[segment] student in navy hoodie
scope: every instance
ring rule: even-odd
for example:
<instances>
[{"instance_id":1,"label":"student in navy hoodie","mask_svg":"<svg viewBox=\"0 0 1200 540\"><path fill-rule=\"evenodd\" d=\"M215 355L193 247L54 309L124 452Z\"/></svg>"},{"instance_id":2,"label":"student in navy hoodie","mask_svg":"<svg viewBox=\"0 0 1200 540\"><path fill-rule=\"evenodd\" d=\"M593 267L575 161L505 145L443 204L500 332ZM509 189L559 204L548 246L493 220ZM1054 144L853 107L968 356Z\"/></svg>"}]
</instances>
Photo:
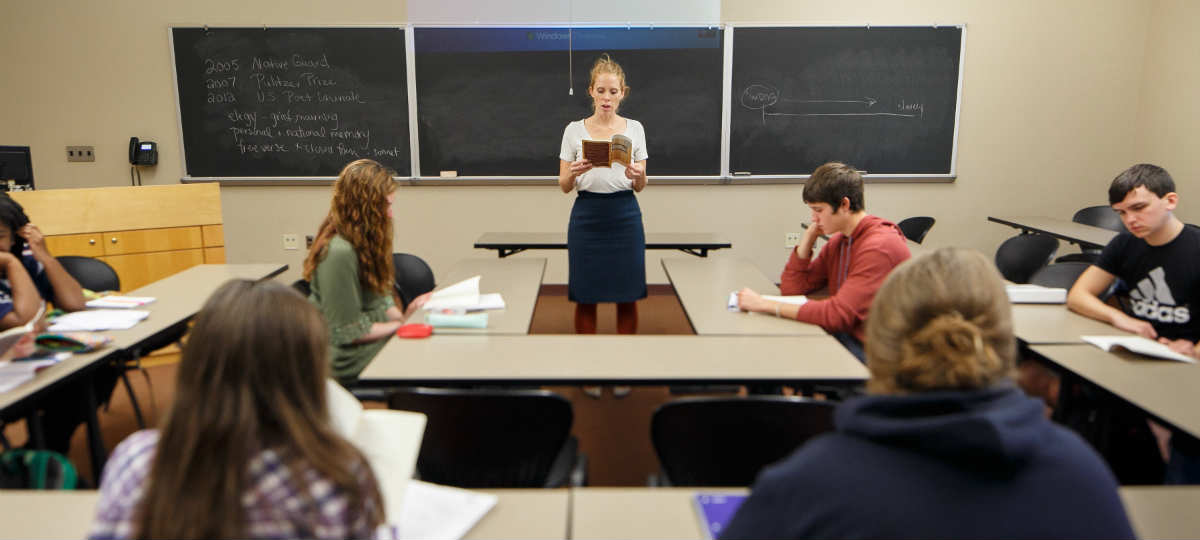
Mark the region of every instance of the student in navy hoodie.
<instances>
[{"instance_id":1,"label":"student in navy hoodie","mask_svg":"<svg viewBox=\"0 0 1200 540\"><path fill-rule=\"evenodd\" d=\"M1012 382L1015 353L1010 307L1000 276L988 260L976 251L946 248L907 262L893 271L875 297L867 327L868 395L841 403L835 415L836 431L812 440L789 457L764 470L721 538L1135 538L1110 471L1096 453L1077 435L1046 420L1041 403L1024 395Z\"/></svg>"}]
</instances>

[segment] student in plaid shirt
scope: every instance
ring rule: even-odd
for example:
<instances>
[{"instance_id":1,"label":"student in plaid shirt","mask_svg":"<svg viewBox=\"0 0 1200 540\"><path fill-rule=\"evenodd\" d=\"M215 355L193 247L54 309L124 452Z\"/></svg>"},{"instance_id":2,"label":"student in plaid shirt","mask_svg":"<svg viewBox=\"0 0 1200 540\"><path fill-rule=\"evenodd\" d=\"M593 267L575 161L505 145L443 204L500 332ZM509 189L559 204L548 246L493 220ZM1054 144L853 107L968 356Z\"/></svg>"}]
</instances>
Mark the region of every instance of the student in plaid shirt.
<instances>
[{"instance_id":1,"label":"student in plaid shirt","mask_svg":"<svg viewBox=\"0 0 1200 540\"><path fill-rule=\"evenodd\" d=\"M139 431L120 443L104 471L96 515L90 538L367 538L386 520L376 479L362 454L334 431L327 414L325 380L329 376L328 331L316 309L292 289L274 282L232 281L219 288L198 315L179 367L176 398L159 430Z\"/></svg>"}]
</instances>

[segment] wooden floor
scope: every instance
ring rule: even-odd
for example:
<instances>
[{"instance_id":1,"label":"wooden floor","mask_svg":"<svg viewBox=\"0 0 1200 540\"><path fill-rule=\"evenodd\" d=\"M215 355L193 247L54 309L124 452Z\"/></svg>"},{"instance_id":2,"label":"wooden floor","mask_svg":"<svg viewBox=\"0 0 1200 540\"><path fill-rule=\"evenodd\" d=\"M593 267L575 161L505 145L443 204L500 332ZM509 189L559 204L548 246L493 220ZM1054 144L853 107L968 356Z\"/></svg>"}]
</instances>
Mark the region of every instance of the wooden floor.
<instances>
[{"instance_id":1,"label":"wooden floor","mask_svg":"<svg viewBox=\"0 0 1200 540\"><path fill-rule=\"evenodd\" d=\"M580 440L580 449L589 456L589 484L597 486L644 486L649 475L657 471L657 461L650 442L650 416L659 405L674 398L666 387L635 387L629 396L614 398L611 388L605 388L600 399L589 397L578 387L554 387L550 389L561 394L573 403L575 415L574 433ZM640 334L692 334L692 329L672 289L667 285L652 286L647 298L638 302ZM169 363L128 373L149 426L155 425L175 394L174 382L177 364ZM573 320L574 304L567 300L565 285L547 285L542 288L533 318L531 334L561 334L574 332ZM105 446L110 450L125 437L138 429L124 384L118 383L108 411L101 411L100 418ZM83 426L75 432L69 457L79 470L81 478L90 478L91 472ZM598 333L615 333L615 305L600 305ZM27 437L23 423L16 423L5 428L5 434L14 445L22 445ZM368 403L367 407L381 407L381 403Z\"/></svg>"}]
</instances>

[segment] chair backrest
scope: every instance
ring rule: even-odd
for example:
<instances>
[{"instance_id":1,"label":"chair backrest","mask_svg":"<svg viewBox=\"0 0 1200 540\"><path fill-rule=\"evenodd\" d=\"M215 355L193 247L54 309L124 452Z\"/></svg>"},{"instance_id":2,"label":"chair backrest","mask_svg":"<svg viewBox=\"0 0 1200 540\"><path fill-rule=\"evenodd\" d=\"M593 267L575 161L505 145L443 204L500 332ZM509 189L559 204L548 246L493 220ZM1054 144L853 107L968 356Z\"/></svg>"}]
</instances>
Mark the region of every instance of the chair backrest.
<instances>
[{"instance_id":1,"label":"chair backrest","mask_svg":"<svg viewBox=\"0 0 1200 540\"><path fill-rule=\"evenodd\" d=\"M310 284L307 280L303 279L299 279L291 284L291 287L301 294L303 296L307 298L311 293L311 288Z\"/></svg>"},{"instance_id":2,"label":"chair backrest","mask_svg":"<svg viewBox=\"0 0 1200 540\"><path fill-rule=\"evenodd\" d=\"M1078 278L1091 264L1087 262L1061 262L1042 267L1036 271L1030 278L1029 283L1046 287L1053 287L1070 289Z\"/></svg>"},{"instance_id":3,"label":"chair backrest","mask_svg":"<svg viewBox=\"0 0 1200 540\"><path fill-rule=\"evenodd\" d=\"M90 257L78 256L58 256L57 259L68 273L78 281L82 287L96 292L105 291L120 291L120 278L113 268L104 261Z\"/></svg>"},{"instance_id":4,"label":"chair backrest","mask_svg":"<svg viewBox=\"0 0 1200 540\"><path fill-rule=\"evenodd\" d=\"M1092 206L1080 209L1073 216L1072 221L1079 223L1103 228L1123 233L1126 229L1117 213L1109 206Z\"/></svg>"},{"instance_id":5,"label":"chair backrest","mask_svg":"<svg viewBox=\"0 0 1200 540\"><path fill-rule=\"evenodd\" d=\"M1028 283L1031 276L1040 268L1050 263L1058 249L1058 240L1048 235L1036 234L1020 234L1004 241L998 249L995 255L995 264L1004 278L1015 283Z\"/></svg>"},{"instance_id":6,"label":"chair backrest","mask_svg":"<svg viewBox=\"0 0 1200 540\"><path fill-rule=\"evenodd\" d=\"M651 423L652 441L664 473L671 484L678 486L750 486L762 468L787 456L810 438L833 429L833 403L782 396L750 396L746 397L710 397L681 399L664 404L654 412Z\"/></svg>"},{"instance_id":7,"label":"chair backrest","mask_svg":"<svg viewBox=\"0 0 1200 540\"><path fill-rule=\"evenodd\" d=\"M921 243L935 222L934 217L922 216L916 216L901 220L897 225L907 239L917 243Z\"/></svg>"},{"instance_id":8,"label":"chair backrest","mask_svg":"<svg viewBox=\"0 0 1200 540\"><path fill-rule=\"evenodd\" d=\"M401 310L406 308L413 299L422 294L432 291L436 285L433 272L429 265L418 256L406 253L393 253L393 260L396 291L402 302Z\"/></svg>"},{"instance_id":9,"label":"chair backrest","mask_svg":"<svg viewBox=\"0 0 1200 540\"><path fill-rule=\"evenodd\" d=\"M569 401L553 392L538 390L454 389L412 388L391 392L388 397L388 408L420 412L428 417L417 466L421 479L430 482L468 488L507 487L543 487L557 456L567 442L573 421L573 411Z\"/></svg>"}]
</instances>

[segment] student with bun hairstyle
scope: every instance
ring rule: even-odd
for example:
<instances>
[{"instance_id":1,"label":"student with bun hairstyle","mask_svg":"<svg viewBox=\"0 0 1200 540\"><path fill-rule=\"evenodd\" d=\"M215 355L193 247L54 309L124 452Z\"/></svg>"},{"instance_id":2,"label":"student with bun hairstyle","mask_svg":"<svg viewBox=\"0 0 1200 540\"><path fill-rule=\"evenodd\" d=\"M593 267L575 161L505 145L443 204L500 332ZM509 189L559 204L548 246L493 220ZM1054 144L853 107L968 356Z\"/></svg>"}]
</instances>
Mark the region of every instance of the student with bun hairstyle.
<instances>
[{"instance_id":1,"label":"student with bun hairstyle","mask_svg":"<svg viewBox=\"0 0 1200 540\"><path fill-rule=\"evenodd\" d=\"M646 136L641 122L617 115L620 104L630 91L622 67L604 53L593 65L589 85L593 114L585 119L572 122L565 128L560 149L559 187L565 193L578 192L572 209L568 230L569 279L568 299L576 303L575 326L577 334L595 334L597 324L597 303L617 302L617 330L623 334L636 334L637 322L636 301L647 296L645 269L645 238L641 211L634 193L646 188ZM615 163L610 167L594 167L583 155L582 140L610 140L615 135L623 135L632 140L631 163L628 167Z\"/></svg>"},{"instance_id":2,"label":"student with bun hairstyle","mask_svg":"<svg viewBox=\"0 0 1200 540\"><path fill-rule=\"evenodd\" d=\"M372 160L360 159L346 165L335 182L330 210L320 227L304 263L303 275L310 285L310 300L318 307L328 323L331 339L329 355L335 379L344 384L352 383L408 317L427 301L431 293L418 296L402 311L395 298L392 256L393 244L392 206L395 198L394 172Z\"/></svg>"},{"instance_id":3,"label":"student with bun hairstyle","mask_svg":"<svg viewBox=\"0 0 1200 540\"><path fill-rule=\"evenodd\" d=\"M1044 418L1041 403L1024 395L1011 380L1016 352L1010 307L1001 278L987 258L975 251L944 248L901 265L892 272L875 297L867 327L868 395L842 402L835 412L835 431L812 440L784 460L765 469L721 538L1134 538L1112 475L1098 455L1076 435Z\"/></svg>"},{"instance_id":4,"label":"student with bun hairstyle","mask_svg":"<svg viewBox=\"0 0 1200 540\"><path fill-rule=\"evenodd\" d=\"M176 396L159 429L135 432L116 448L104 471L90 538L366 538L372 536L385 517L379 488L368 462L356 448L335 432L327 413L326 380L329 375L328 332L320 314L299 293L279 283L234 280L217 290L198 314L179 367Z\"/></svg>"}]
</instances>

